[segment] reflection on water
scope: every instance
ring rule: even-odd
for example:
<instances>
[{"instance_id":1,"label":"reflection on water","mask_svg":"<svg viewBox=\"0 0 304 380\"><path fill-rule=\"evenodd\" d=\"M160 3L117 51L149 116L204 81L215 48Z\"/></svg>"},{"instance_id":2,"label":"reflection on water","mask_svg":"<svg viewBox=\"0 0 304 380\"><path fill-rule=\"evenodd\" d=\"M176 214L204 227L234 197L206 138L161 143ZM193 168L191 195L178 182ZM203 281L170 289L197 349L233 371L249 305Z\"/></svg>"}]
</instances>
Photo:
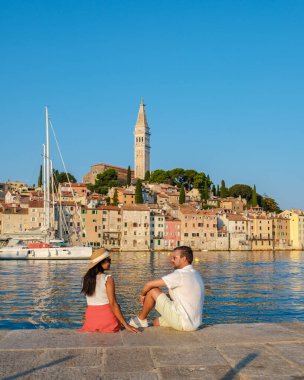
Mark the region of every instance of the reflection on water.
<instances>
[{"instance_id":1,"label":"reflection on water","mask_svg":"<svg viewBox=\"0 0 304 380\"><path fill-rule=\"evenodd\" d=\"M203 275L206 288L206 298L204 310L204 323L209 324L217 323L299 321L304 321L304 252L204 252L195 254L194 266ZM82 274L88 262L82 261L0 261L0 329L37 328L75 328L81 326L86 303L84 297L80 294ZM162 276L172 270L166 253L114 253L112 257L112 271L116 284L117 296L125 317L136 314L140 308L137 299L141 288L145 281Z\"/></svg>"}]
</instances>

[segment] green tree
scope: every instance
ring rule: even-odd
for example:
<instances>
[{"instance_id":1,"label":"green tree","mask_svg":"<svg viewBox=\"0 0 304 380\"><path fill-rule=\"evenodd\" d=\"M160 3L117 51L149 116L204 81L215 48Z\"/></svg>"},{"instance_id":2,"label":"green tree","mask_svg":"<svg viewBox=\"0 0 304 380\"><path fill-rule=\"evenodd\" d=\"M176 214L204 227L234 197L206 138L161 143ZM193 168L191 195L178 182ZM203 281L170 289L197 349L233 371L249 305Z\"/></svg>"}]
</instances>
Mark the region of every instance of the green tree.
<instances>
[{"instance_id":1,"label":"green tree","mask_svg":"<svg viewBox=\"0 0 304 380\"><path fill-rule=\"evenodd\" d=\"M175 168L173 169L168 171L168 176L171 180L171 183L180 187L186 180L185 170L181 168Z\"/></svg>"},{"instance_id":2,"label":"green tree","mask_svg":"<svg viewBox=\"0 0 304 380\"><path fill-rule=\"evenodd\" d=\"M111 203L115 206L119 205L118 204L118 193L116 188L115 187L113 198L113 203Z\"/></svg>"},{"instance_id":3,"label":"green tree","mask_svg":"<svg viewBox=\"0 0 304 380\"><path fill-rule=\"evenodd\" d=\"M184 204L185 202L185 191L184 184L182 184L180 189L179 200L179 204Z\"/></svg>"},{"instance_id":4,"label":"green tree","mask_svg":"<svg viewBox=\"0 0 304 380\"><path fill-rule=\"evenodd\" d=\"M212 188L211 189L213 196L216 196L216 188L214 184L212 184Z\"/></svg>"},{"instance_id":5,"label":"green tree","mask_svg":"<svg viewBox=\"0 0 304 380\"><path fill-rule=\"evenodd\" d=\"M127 186L130 186L131 184L131 169L129 164L127 171Z\"/></svg>"},{"instance_id":6,"label":"green tree","mask_svg":"<svg viewBox=\"0 0 304 380\"><path fill-rule=\"evenodd\" d=\"M150 172L148 169L145 174L145 176L144 181L149 182L150 180Z\"/></svg>"},{"instance_id":7,"label":"green tree","mask_svg":"<svg viewBox=\"0 0 304 380\"><path fill-rule=\"evenodd\" d=\"M137 179L135 193L135 203L138 204L142 204L143 202L142 188L142 184L140 179Z\"/></svg>"},{"instance_id":8,"label":"green tree","mask_svg":"<svg viewBox=\"0 0 304 380\"><path fill-rule=\"evenodd\" d=\"M252 188L249 186L245 184L236 184L229 188L229 195L233 197L237 197L240 196L248 201L252 198Z\"/></svg>"},{"instance_id":9,"label":"green tree","mask_svg":"<svg viewBox=\"0 0 304 380\"><path fill-rule=\"evenodd\" d=\"M193 187L194 179L197 173L198 172L192 169L188 169L190 170L185 170L186 181L185 182L185 187L189 190L191 190Z\"/></svg>"},{"instance_id":10,"label":"green tree","mask_svg":"<svg viewBox=\"0 0 304 380\"><path fill-rule=\"evenodd\" d=\"M204 186L205 181L206 183L207 178L205 174L206 173L200 172L196 174L193 179L193 187L202 191L202 190Z\"/></svg>"},{"instance_id":11,"label":"green tree","mask_svg":"<svg viewBox=\"0 0 304 380\"><path fill-rule=\"evenodd\" d=\"M252 197L251 202L252 206L255 207L258 205L257 197L256 186L254 185L252 193Z\"/></svg>"},{"instance_id":12,"label":"green tree","mask_svg":"<svg viewBox=\"0 0 304 380\"><path fill-rule=\"evenodd\" d=\"M220 189L219 185L217 185L216 196L218 196L219 198L220 194Z\"/></svg>"},{"instance_id":13,"label":"green tree","mask_svg":"<svg viewBox=\"0 0 304 380\"><path fill-rule=\"evenodd\" d=\"M208 198L209 200L209 191L207 179L204 184L203 192L202 193L202 197L205 202Z\"/></svg>"},{"instance_id":14,"label":"green tree","mask_svg":"<svg viewBox=\"0 0 304 380\"><path fill-rule=\"evenodd\" d=\"M281 212L280 208L277 203L273 198L266 196L265 195L262 199L262 207L265 211L270 212L274 212L278 213Z\"/></svg>"},{"instance_id":15,"label":"green tree","mask_svg":"<svg viewBox=\"0 0 304 380\"><path fill-rule=\"evenodd\" d=\"M110 169L106 170L102 173L97 174L96 178L95 183L91 188L97 193L102 194L107 194L108 191L110 187L118 187L120 184L118 180L118 178L117 173L115 169Z\"/></svg>"},{"instance_id":16,"label":"green tree","mask_svg":"<svg viewBox=\"0 0 304 380\"><path fill-rule=\"evenodd\" d=\"M170 182L170 176L168 172L163 170L158 169L158 170L153 171L150 176L150 182L153 183L166 183Z\"/></svg>"},{"instance_id":17,"label":"green tree","mask_svg":"<svg viewBox=\"0 0 304 380\"><path fill-rule=\"evenodd\" d=\"M38 187L41 187L42 185L42 179L43 181L42 174L42 165L40 165L40 170L38 180Z\"/></svg>"},{"instance_id":18,"label":"green tree","mask_svg":"<svg viewBox=\"0 0 304 380\"><path fill-rule=\"evenodd\" d=\"M77 181L75 177L70 173L62 172L57 171L59 170L53 169L53 175L56 183L63 183L67 182L76 183Z\"/></svg>"},{"instance_id":19,"label":"green tree","mask_svg":"<svg viewBox=\"0 0 304 380\"><path fill-rule=\"evenodd\" d=\"M223 179L221 182L220 192L220 196L221 198L225 198L229 195L228 188L226 188L225 182Z\"/></svg>"}]
</instances>

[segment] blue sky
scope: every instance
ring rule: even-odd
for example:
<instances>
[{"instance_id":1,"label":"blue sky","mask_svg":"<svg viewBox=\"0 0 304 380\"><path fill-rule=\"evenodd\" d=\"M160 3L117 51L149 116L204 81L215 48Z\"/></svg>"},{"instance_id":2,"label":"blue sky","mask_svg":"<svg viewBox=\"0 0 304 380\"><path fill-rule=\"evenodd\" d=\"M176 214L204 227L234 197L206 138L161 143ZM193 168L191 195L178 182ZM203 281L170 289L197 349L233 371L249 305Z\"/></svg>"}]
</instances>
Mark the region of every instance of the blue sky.
<instances>
[{"instance_id":1,"label":"blue sky","mask_svg":"<svg viewBox=\"0 0 304 380\"><path fill-rule=\"evenodd\" d=\"M68 170L80 180L92 164L103 162L121 166L133 165L133 131L141 96L145 99L147 115L152 134L151 169L191 168L208 173L216 184L224 178L228 187L236 183L256 184L258 192L274 197L282 208L296 207L304 208L303 144L304 54L304 1L214 1L131 1L67 1L13 1L0 2L0 45L1 49L0 70L0 124L1 128L0 181L21 180L31 184L37 181L41 156L41 146L44 141L44 106L48 105L52 119ZM53 144L53 157L56 167L60 169L59 157Z\"/></svg>"}]
</instances>

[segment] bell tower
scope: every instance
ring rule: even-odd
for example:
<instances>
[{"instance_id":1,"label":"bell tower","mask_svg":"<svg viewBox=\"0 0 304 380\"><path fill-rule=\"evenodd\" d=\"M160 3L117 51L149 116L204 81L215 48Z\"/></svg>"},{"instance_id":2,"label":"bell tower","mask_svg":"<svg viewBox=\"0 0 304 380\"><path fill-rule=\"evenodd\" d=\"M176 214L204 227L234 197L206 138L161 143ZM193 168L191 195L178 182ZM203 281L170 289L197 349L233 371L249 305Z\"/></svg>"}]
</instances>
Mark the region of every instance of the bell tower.
<instances>
[{"instance_id":1,"label":"bell tower","mask_svg":"<svg viewBox=\"0 0 304 380\"><path fill-rule=\"evenodd\" d=\"M145 105L142 97L139 110L134 132L134 152L135 156L134 169L134 174L135 178L144 179L147 171L150 171L150 132L145 111Z\"/></svg>"}]
</instances>

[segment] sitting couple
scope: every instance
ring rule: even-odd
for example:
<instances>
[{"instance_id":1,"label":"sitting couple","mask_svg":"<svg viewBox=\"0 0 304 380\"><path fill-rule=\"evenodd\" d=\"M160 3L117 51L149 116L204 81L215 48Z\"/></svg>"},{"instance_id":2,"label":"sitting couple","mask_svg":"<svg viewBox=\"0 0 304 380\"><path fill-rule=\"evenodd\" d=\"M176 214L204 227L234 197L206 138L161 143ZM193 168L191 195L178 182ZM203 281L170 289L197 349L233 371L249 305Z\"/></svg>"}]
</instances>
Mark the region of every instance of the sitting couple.
<instances>
[{"instance_id":1,"label":"sitting couple","mask_svg":"<svg viewBox=\"0 0 304 380\"><path fill-rule=\"evenodd\" d=\"M194 331L199 327L202 321L202 314L204 298L204 285L201 275L192 267L193 255L192 248L185 246L181 246L175 248L171 255L171 261L175 271L159 279L150 281L145 284L140 295L140 302L143 306L139 315L133 318L127 323L122 314L119 306L116 300L114 280L112 276L104 273L110 269L111 261L108 252L103 249L96 250L91 257L91 262L83 279L82 293L86 294L87 304L87 308L85 316L85 322L83 326L80 330L94 332L115 332L121 330L121 324L129 331L135 333L139 332L138 328L143 327L148 327L147 316L154 306L161 316L153 321L154 326L172 327L174 329L182 331ZM168 287L170 298L159 289L163 287Z\"/></svg>"}]
</instances>

